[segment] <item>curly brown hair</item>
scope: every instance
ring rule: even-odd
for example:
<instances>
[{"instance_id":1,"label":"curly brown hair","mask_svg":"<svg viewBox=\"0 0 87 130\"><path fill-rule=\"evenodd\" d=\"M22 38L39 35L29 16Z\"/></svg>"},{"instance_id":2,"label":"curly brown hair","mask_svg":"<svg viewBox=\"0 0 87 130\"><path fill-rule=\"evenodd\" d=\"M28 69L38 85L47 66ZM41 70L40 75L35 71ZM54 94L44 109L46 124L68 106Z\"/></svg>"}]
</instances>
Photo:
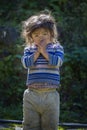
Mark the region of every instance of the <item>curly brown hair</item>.
<instances>
[{"instance_id":1,"label":"curly brown hair","mask_svg":"<svg viewBox=\"0 0 87 130\"><path fill-rule=\"evenodd\" d=\"M30 45L29 44L31 45L32 43L32 39L31 35L36 29L40 28L44 28L48 30L49 30L50 33L52 37L54 44L57 40L58 35L57 30L56 23L54 18L51 14L49 11L49 13L45 12L41 12L36 15L34 15L30 17L26 20L21 23L23 23L23 27L22 31L23 29L22 33L22 37L25 39L26 43L26 44Z\"/></svg>"}]
</instances>

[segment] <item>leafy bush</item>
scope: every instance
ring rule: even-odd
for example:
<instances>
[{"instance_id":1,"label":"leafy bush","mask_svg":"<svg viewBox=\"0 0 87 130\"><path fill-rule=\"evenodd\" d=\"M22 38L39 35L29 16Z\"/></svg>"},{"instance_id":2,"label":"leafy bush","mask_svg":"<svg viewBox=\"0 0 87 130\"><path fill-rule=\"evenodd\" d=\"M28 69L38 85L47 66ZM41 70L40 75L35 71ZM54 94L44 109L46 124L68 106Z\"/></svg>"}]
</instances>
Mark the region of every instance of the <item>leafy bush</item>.
<instances>
[{"instance_id":1,"label":"leafy bush","mask_svg":"<svg viewBox=\"0 0 87 130\"><path fill-rule=\"evenodd\" d=\"M85 119L84 121L84 116L87 116L86 109L87 101L86 103L87 97L86 83L87 73L86 67L87 65L87 57L86 59L87 52L87 48L83 47L77 47L79 48L74 48L74 50L70 53L66 53L65 56L65 60L62 73L61 80L62 87L61 88L61 117L63 121L65 118L65 121L71 121L78 122L79 119L79 122L85 122L85 124L87 120Z\"/></svg>"},{"instance_id":2,"label":"leafy bush","mask_svg":"<svg viewBox=\"0 0 87 130\"><path fill-rule=\"evenodd\" d=\"M28 0L22 0L20 1L16 0L16 2L12 1L10 2L7 0L6 2L2 1L1 0L0 7L0 18L1 16L0 23L3 25L12 25L16 27L21 34L21 22L33 14L44 9L48 9L52 11L52 13L55 17L58 24L59 40L63 45L64 46L65 54L65 60L63 66L61 70L61 89L60 93L61 99L61 110L60 119L63 123L63 121L70 122L70 121L75 122L81 122L86 123L87 121L87 112L86 114L87 108L87 91L86 87L87 69L86 70L87 64L87 40L86 42L87 36L87 3L85 0L81 1L55 0L51 0L47 1L47 0L42 1L40 0L36 1L32 0L30 3ZM20 103L22 107L22 98L23 92L25 88L26 72L27 71L22 68L21 61L21 57L23 50L23 49L20 43L24 43L20 39L17 44L13 46L7 46L2 43L0 43L0 93L0 100L1 98L0 105L0 113L1 111L0 116L3 118L10 118L19 119L19 113L23 114L22 113L20 105ZM15 109L16 117L13 113L13 108L15 108ZM19 110L18 107L18 103L19 105ZM5 52L5 54L2 53ZM8 2L8 7L7 5Z\"/></svg>"}]
</instances>

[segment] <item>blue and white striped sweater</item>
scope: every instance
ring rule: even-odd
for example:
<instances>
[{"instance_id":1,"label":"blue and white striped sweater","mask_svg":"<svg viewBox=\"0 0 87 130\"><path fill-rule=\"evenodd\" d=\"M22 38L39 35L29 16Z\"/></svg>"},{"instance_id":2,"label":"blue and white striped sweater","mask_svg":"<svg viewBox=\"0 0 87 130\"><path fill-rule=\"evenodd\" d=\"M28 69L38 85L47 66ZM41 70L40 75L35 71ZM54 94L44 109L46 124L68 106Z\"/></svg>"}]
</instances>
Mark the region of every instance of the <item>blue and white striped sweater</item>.
<instances>
[{"instance_id":1,"label":"blue and white striped sweater","mask_svg":"<svg viewBox=\"0 0 87 130\"><path fill-rule=\"evenodd\" d=\"M24 55L22 57L22 63L24 67L24 68L28 69L27 79L27 83L26 84L28 85L34 83L44 83L53 84L58 86L60 83L60 74L59 69L61 66L63 62L64 55L64 51L62 46L58 43L57 44L49 43L47 46L46 51L48 52L49 60L48 62L41 54L38 58L34 63L34 53L37 49L37 47L35 46L30 47L26 47L24 50Z\"/></svg>"}]
</instances>

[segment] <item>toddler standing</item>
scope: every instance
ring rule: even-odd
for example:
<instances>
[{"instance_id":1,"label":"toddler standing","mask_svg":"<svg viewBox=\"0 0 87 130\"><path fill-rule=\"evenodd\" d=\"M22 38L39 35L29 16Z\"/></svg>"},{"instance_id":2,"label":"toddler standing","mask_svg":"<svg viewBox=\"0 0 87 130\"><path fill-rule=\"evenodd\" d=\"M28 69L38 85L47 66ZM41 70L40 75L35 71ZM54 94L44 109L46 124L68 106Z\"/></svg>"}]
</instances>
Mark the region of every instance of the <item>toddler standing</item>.
<instances>
[{"instance_id":1,"label":"toddler standing","mask_svg":"<svg viewBox=\"0 0 87 130\"><path fill-rule=\"evenodd\" d=\"M39 13L39 14L32 16L25 21L24 20L23 27L23 37L25 38L26 42L26 46L24 49L24 54L22 57L22 63L24 67L28 70L27 77L26 85L29 87L24 91L23 101L23 130L57 130L58 126L59 119L60 99L58 91L55 89L58 89L60 84L60 68L63 62L64 52L63 48L57 40L57 35L58 37L56 23L54 17L49 13Z\"/></svg>"}]
</instances>

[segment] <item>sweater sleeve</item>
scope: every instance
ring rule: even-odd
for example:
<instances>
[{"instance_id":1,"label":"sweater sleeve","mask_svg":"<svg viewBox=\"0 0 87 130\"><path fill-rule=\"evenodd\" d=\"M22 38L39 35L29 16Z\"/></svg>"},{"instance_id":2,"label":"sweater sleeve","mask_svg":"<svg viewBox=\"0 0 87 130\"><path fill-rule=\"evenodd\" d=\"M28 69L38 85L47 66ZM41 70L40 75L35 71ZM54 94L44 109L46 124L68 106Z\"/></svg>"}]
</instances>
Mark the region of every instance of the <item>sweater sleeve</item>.
<instances>
[{"instance_id":1,"label":"sweater sleeve","mask_svg":"<svg viewBox=\"0 0 87 130\"><path fill-rule=\"evenodd\" d=\"M60 67L62 65L64 58L64 50L62 46L58 44L57 44L53 47L53 51L48 52L49 60L49 64L51 65Z\"/></svg>"},{"instance_id":2,"label":"sweater sleeve","mask_svg":"<svg viewBox=\"0 0 87 130\"><path fill-rule=\"evenodd\" d=\"M24 68L26 68L26 69L33 66L34 64L34 52L31 52L29 48L25 48L24 51L24 55L23 55L21 60Z\"/></svg>"}]
</instances>

